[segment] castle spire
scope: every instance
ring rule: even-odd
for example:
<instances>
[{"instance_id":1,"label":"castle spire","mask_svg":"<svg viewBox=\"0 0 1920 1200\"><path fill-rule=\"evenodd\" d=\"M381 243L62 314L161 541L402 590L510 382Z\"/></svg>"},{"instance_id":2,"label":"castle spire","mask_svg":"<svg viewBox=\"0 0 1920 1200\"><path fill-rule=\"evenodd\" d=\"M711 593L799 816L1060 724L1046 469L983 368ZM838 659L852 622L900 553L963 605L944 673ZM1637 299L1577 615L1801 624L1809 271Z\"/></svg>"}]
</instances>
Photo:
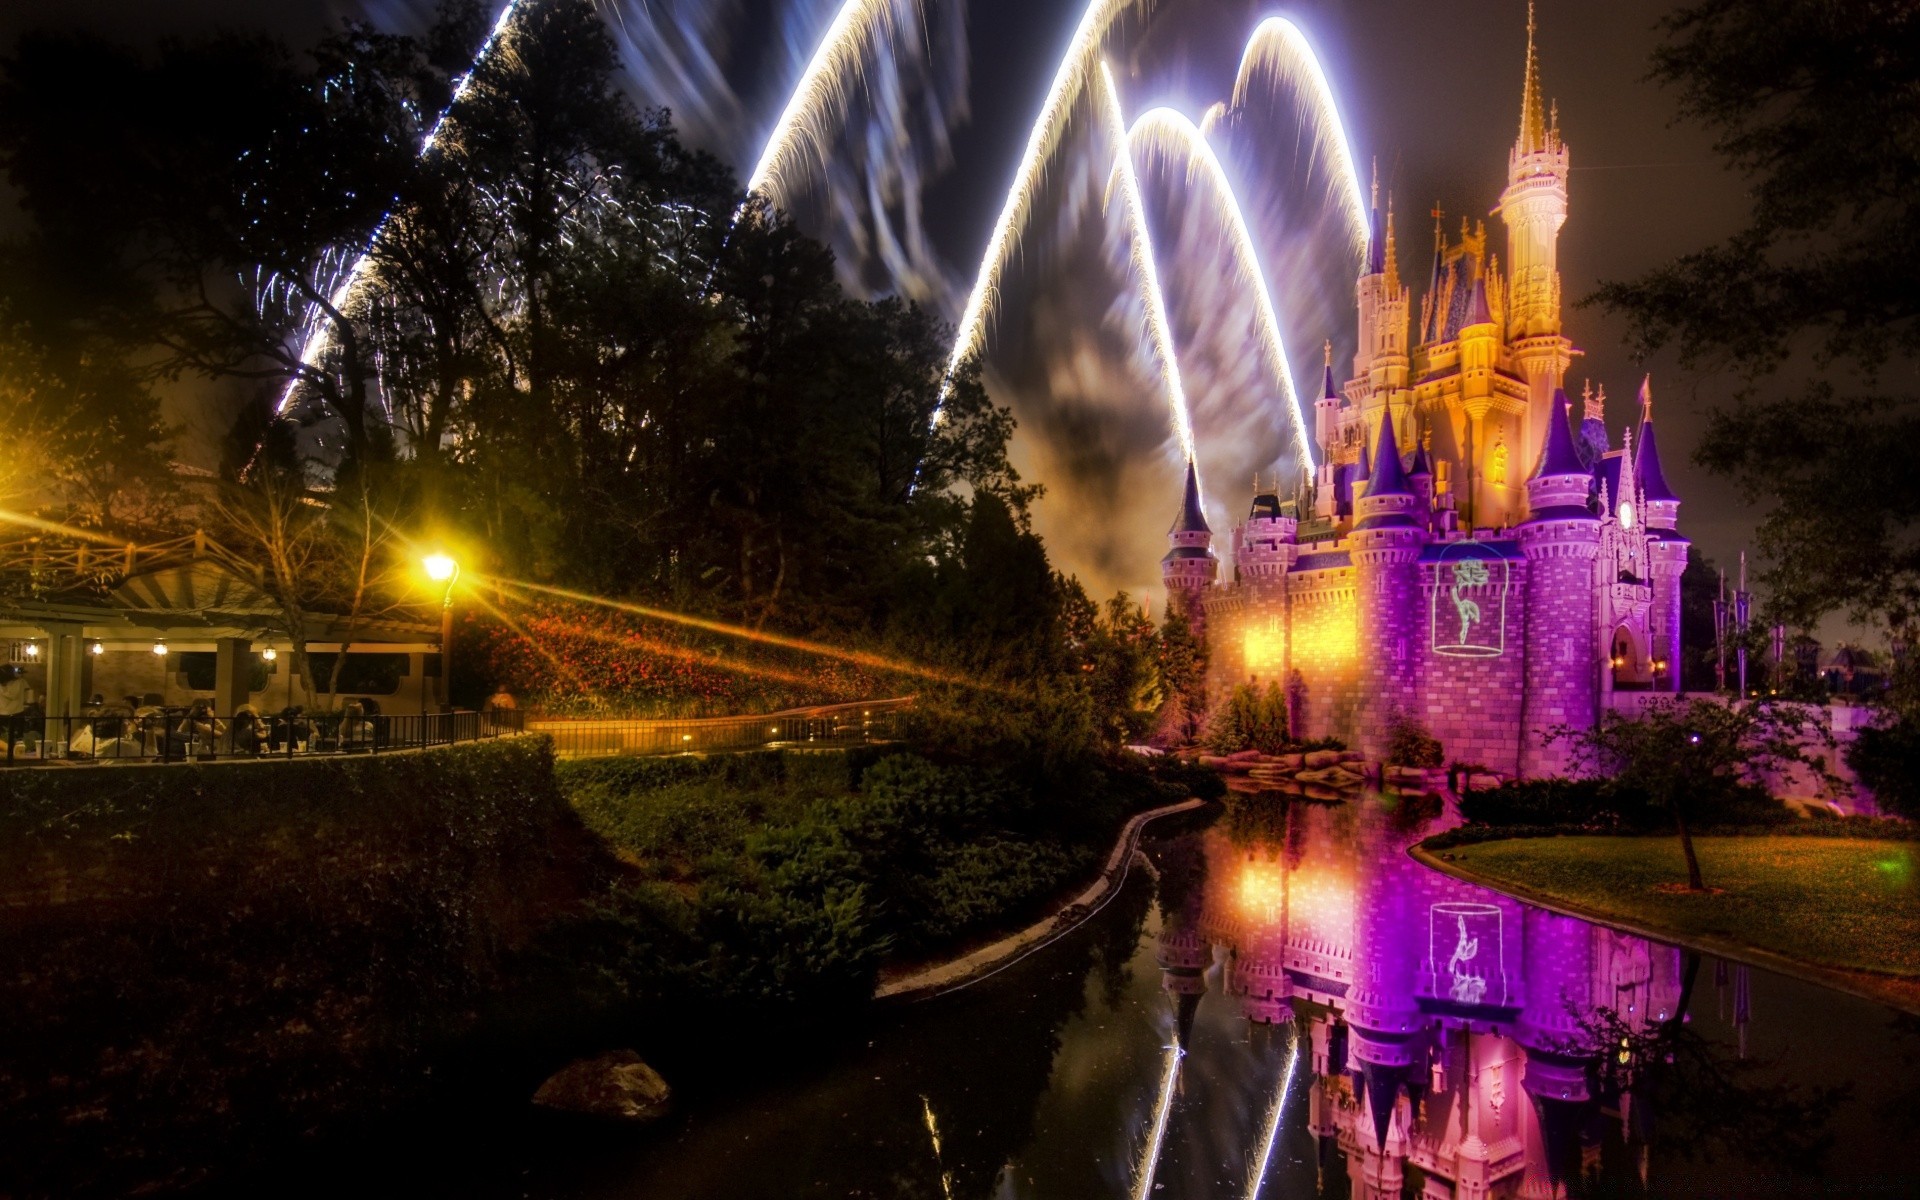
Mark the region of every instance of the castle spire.
<instances>
[{"instance_id":1,"label":"castle spire","mask_svg":"<svg viewBox=\"0 0 1920 1200\"><path fill-rule=\"evenodd\" d=\"M1211 533L1210 527L1205 518L1200 496L1196 465L1190 457L1187 462L1183 503L1180 513L1169 533Z\"/></svg>"},{"instance_id":2,"label":"castle spire","mask_svg":"<svg viewBox=\"0 0 1920 1200\"><path fill-rule=\"evenodd\" d=\"M1564 389L1556 389L1540 464L1535 479L1585 475L1588 471L1581 461L1576 448L1570 424L1570 403Z\"/></svg>"},{"instance_id":3,"label":"castle spire","mask_svg":"<svg viewBox=\"0 0 1920 1200\"><path fill-rule=\"evenodd\" d=\"M1401 290L1400 279L1398 273L1394 223L1393 198L1389 191L1387 203L1385 231L1385 246L1383 270L1387 279L1387 289L1389 297L1398 296Z\"/></svg>"},{"instance_id":4,"label":"castle spire","mask_svg":"<svg viewBox=\"0 0 1920 1200\"><path fill-rule=\"evenodd\" d=\"M1367 496L1407 495L1411 493L1394 430L1391 404L1384 406L1377 452L1374 457L1374 469L1369 479Z\"/></svg>"},{"instance_id":5,"label":"castle spire","mask_svg":"<svg viewBox=\"0 0 1920 1200\"><path fill-rule=\"evenodd\" d=\"M1536 24L1533 0L1529 0L1527 29L1528 35L1520 128L1516 150L1522 155L1544 151L1549 148L1549 125L1540 83L1538 60L1535 41Z\"/></svg>"},{"instance_id":6,"label":"castle spire","mask_svg":"<svg viewBox=\"0 0 1920 1200\"><path fill-rule=\"evenodd\" d=\"M1634 468L1646 500L1677 502L1678 498L1665 479L1659 457L1651 415L1650 374L1643 383L1640 392L1643 413Z\"/></svg>"},{"instance_id":7,"label":"castle spire","mask_svg":"<svg viewBox=\"0 0 1920 1200\"><path fill-rule=\"evenodd\" d=\"M1377 158L1373 164L1373 175L1370 194L1369 235L1365 275L1379 275L1385 272L1386 244L1387 238L1383 232L1379 202L1379 184Z\"/></svg>"},{"instance_id":8,"label":"castle spire","mask_svg":"<svg viewBox=\"0 0 1920 1200\"><path fill-rule=\"evenodd\" d=\"M1333 400L1339 398L1340 394L1337 388L1332 366L1332 344L1330 339L1326 339L1324 343L1324 374L1322 399Z\"/></svg>"}]
</instances>

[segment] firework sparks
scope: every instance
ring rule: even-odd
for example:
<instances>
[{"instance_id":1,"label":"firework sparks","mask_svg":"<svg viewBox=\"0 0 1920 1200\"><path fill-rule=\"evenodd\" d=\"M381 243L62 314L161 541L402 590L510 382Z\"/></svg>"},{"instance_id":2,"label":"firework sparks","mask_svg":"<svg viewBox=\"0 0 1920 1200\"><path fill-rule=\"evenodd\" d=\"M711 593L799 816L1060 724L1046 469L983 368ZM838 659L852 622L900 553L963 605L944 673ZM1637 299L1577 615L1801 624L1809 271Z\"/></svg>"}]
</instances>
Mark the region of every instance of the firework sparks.
<instances>
[{"instance_id":1,"label":"firework sparks","mask_svg":"<svg viewBox=\"0 0 1920 1200\"><path fill-rule=\"evenodd\" d=\"M1150 0L1092 0L1069 42L1029 136L1008 194L990 235L977 275L957 328L956 340L947 365L943 396L960 364L983 346L986 323L997 298L1000 276L1025 224L1046 165L1056 148L1067 123L1073 101L1082 93L1105 35L1123 12Z\"/></svg>"},{"instance_id":2,"label":"firework sparks","mask_svg":"<svg viewBox=\"0 0 1920 1200\"><path fill-rule=\"evenodd\" d=\"M1129 145L1129 135L1110 68L1104 60L1100 64L1101 97L1112 131L1115 159L1114 177L1121 193L1125 217L1129 228L1133 264L1146 313L1148 330L1159 358L1174 425L1186 460L1196 462L1196 451L1174 344L1158 274L1142 196Z\"/></svg>"},{"instance_id":3,"label":"firework sparks","mask_svg":"<svg viewBox=\"0 0 1920 1200\"><path fill-rule=\"evenodd\" d=\"M1368 235L1367 202L1334 92L1310 42L1299 28L1286 18L1274 17L1262 21L1246 43L1232 93L1232 108L1244 108L1255 77L1264 76L1291 89L1311 124L1316 144L1329 163L1329 190L1346 215L1354 241L1356 255L1364 254Z\"/></svg>"},{"instance_id":4,"label":"firework sparks","mask_svg":"<svg viewBox=\"0 0 1920 1200\"><path fill-rule=\"evenodd\" d=\"M475 57L472 67L457 80L448 104L441 111L422 142L418 153L423 157L434 149L454 109L467 94L479 67L499 45L522 0L507 0ZM320 319L322 313L315 311L308 315L300 359L301 370L288 382L275 407L275 417L284 416L307 373L316 369L319 361L331 344L330 327ZM378 243L393 216L389 211L381 217L367 243L329 297L327 308L338 314L345 314L360 289L372 260L372 247Z\"/></svg>"},{"instance_id":5,"label":"firework sparks","mask_svg":"<svg viewBox=\"0 0 1920 1200\"><path fill-rule=\"evenodd\" d=\"M1243 284L1254 297L1262 347L1285 397L1301 463L1313 462L1310 438L1300 398L1292 379L1287 352L1264 267L1260 261L1255 241L1224 166L1206 139L1204 131L1176 110L1162 107L1150 111L1137 118L1127 135L1129 144L1138 144L1162 158L1185 158L1188 185L1203 178L1212 202L1210 207L1230 245Z\"/></svg>"},{"instance_id":6,"label":"firework sparks","mask_svg":"<svg viewBox=\"0 0 1920 1200\"><path fill-rule=\"evenodd\" d=\"M893 23L891 0L847 0L831 23L783 110L747 183L748 193L763 192L775 197L786 194L785 174L809 147L817 158L823 155L831 118L843 109L851 84L865 77L864 54L869 44L889 34Z\"/></svg>"}]
</instances>

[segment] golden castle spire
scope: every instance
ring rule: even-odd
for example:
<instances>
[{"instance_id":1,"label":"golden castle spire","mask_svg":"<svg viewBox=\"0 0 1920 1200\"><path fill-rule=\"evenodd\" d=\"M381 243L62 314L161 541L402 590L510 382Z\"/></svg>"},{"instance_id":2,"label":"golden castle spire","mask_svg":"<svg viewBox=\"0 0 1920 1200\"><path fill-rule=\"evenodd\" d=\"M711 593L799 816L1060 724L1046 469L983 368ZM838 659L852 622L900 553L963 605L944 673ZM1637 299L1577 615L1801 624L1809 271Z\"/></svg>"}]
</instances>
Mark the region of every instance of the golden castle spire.
<instances>
[{"instance_id":1,"label":"golden castle spire","mask_svg":"<svg viewBox=\"0 0 1920 1200\"><path fill-rule=\"evenodd\" d=\"M1540 85L1538 59L1535 42L1536 25L1533 0L1529 0L1528 15L1528 36L1518 152L1525 155L1550 149L1550 128Z\"/></svg>"},{"instance_id":2,"label":"golden castle spire","mask_svg":"<svg viewBox=\"0 0 1920 1200\"><path fill-rule=\"evenodd\" d=\"M1398 275L1394 223L1393 198L1390 191L1388 195L1385 231L1385 263L1384 270L1388 295L1392 297L1398 296L1401 289L1400 279Z\"/></svg>"}]
</instances>

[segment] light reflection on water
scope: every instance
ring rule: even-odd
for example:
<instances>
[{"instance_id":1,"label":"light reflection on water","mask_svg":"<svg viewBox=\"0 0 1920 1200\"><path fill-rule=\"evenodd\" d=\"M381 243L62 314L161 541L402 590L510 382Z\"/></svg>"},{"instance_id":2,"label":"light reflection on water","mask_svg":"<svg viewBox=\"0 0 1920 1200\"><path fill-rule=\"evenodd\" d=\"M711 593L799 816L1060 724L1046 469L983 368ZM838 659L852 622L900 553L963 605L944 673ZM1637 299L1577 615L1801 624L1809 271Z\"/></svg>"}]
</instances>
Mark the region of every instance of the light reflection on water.
<instances>
[{"instance_id":1,"label":"light reflection on water","mask_svg":"<svg viewBox=\"0 0 1920 1200\"><path fill-rule=\"evenodd\" d=\"M537 1120L459 1150L476 1174L467 1194L671 1198L934 1197L981 1200L1449 1195L1801 1195L1819 1172L1827 1195L1920 1195L1920 1166L1908 1152L1920 1106L1920 1024L1865 1001L1548 914L1423 869L1403 849L1433 826L1403 802L1334 805L1241 797L1210 827L1156 840L1123 896L1081 931L978 987L882 1016L867 1038L826 1061L770 1080L712 1079L665 1129L560 1136Z\"/></svg>"}]
</instances>

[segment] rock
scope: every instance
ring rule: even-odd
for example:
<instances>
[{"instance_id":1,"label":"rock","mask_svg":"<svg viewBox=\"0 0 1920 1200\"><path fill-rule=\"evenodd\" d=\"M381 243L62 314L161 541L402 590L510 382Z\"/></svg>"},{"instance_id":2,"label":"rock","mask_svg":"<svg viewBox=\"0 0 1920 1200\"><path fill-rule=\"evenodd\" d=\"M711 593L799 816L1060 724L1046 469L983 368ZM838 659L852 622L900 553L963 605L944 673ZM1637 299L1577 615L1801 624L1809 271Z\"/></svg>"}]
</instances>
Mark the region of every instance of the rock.
<instances>
[{"instance_id":1,"label":"rock","mask_svg":"<svg viewBox=\"0 0 1920 1200\"><path fill-rule=\"evenodd\" d=\"M1428 781L1428 772L1425 768L1393 765L1388 765L1386 769L1386 777L1390 780L1397 783L1406 783L1424 786Z\"/></svg>"},{"instance_id":2,"label":"rock","mask_svg":"<svg viewBox=\"0 0 1920 1200\"><path fill-rule=\"evenodd\" d=\"M1297 781L1304 784L1315 784L1339 788L1351 788L1364 782L1364 777L1339 765L1333 765L1321 769L1303 771L1296 776Z\"/></svg>"},{"instance_id":3,"label":"rock","mask_svg":"<svg viewBox=\"0 0 1920 1200\"><path fill-rule=\"evenodd\" d=\"M1256 761L1263 757L1259 751L1250 749L1233 752L1228 757L1231 761L1240 762L1251 762Z\"/></svg>"},{"instance_id":4,"label":"rock","mask_svg":"<svg viewBox=\"0 0 1920 1200\"><path fill-rule=\"evenodd\" d=\"M1228 765L1230 760L1225 756L1202 754L1197 757L1198 763L1203 766L1219 768Z\"/></svg>"},{"instance_id":5,"label":"rock","mask_svg":"<svg viewBox=\"0 0 1920 1200\"><path fill-rule=\"evenodd\" d=\"M1303 755L1303 766L1309 769L1319 770L1337 765L1342 761L1342 752L1327 750L1307 752Z\"/></svg>"},{"instance_id":6,"label":"rock","mask_svg":"<svg viewBox=\"0 0 1920 1200\"><path fill-rule=\"evenodd\" d=\"M1490 774L1474 773L1468 776L1467 783L1468 789L1476 791L1499 787L1502 781L1498 776Z\"/></svg>"},{"instance_id":7,"label":"rock","mask_svg":"<svg viewBox=\"0 0 1920 1200\"><path fill-rule=\"evenodd\" d=\"M556 1110L636 1123L652 1122L667 1111L671 1092L665 1081L632 1050L618 1050L572 1063L545 1081L532 1097L535 1104Z\"/></svg>"},{"instance_id":8,"label":"rock","mask_svg":"<svg viewBox=\"0 0 1920 1200\"><path fill-rule=\"evenodd\" d=\"M1340 762L1347 763L1358 763L1366 761L1363 753L1358 751L1341 751L1336 753L1338 753Z\"/></svg>"},{"instance_id":9,"label":"rock","mask_svg":"<svg viewBox=\"0 0 1920 1200\"><path fill-rule=\"evenodd\" d=\"M1275 761L1280 765L1288 769L1297 770L1305 766L1303 753L1296 752L1275 756Z\"/></svg>"}]
</instances>

